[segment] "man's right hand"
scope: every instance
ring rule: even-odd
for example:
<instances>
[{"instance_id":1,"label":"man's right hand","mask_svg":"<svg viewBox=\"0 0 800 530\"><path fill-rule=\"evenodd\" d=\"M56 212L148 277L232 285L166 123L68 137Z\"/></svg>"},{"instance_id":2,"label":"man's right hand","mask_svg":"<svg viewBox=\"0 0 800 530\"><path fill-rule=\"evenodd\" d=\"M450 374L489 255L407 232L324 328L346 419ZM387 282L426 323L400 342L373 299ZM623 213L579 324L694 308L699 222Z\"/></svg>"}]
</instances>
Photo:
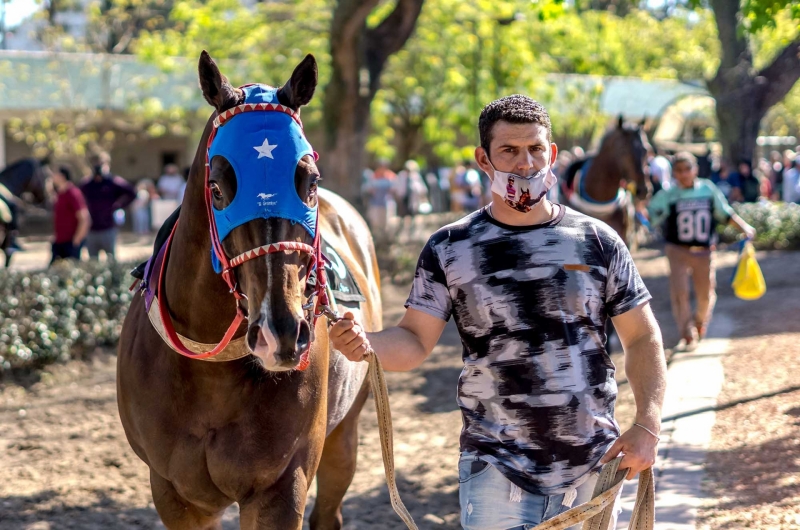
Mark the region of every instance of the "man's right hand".
<instances>
[{"instance_id":1,"label":"man's right hand","mask_svg":"<svg viewBox=\"0 0 800 530\"><path fill-rule=\"evenodd\" d=\"M367 352L369 348L369 342L362 327L355 319L355 315L351 312L347 312L340 321L333 325L328 332L334 349L338 350L347 358L352 361L356 362L365 360Z\"/></svg>"}]
</instances>

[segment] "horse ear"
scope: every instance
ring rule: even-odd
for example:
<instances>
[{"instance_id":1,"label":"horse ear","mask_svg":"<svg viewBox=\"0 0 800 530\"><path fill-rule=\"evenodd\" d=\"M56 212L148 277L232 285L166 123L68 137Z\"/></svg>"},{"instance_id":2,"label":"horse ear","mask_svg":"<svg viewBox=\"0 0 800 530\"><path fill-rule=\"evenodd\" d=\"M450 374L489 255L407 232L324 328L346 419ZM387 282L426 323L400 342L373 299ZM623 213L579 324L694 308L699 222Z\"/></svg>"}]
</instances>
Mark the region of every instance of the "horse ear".
<instances>
[{"instance_id":1,"label":"horse ear","mask_svg":"<svg viewBox=\"0 0 800 530\"><path fill-rule=\"evenodd\" d=\"M214 61L204 49L200 56L198 68L200 86L204 97L208 103L214 107L220 113L238 104L241 98L241 91L233 87L229 82L226 77L222 75L219 69Z\"/></svg>"},{"instance_id":2,"label":"horse ear","mask_svg":"<svg viewBox=\"0 0 800 530\"><path fill-rule=\"evenodd\" d=\"M645 126L647 122L647 115L643 116L639 126L640 128L644 129Z\"/></svg>"},{"instance_id":3,"label":"horse ear","mask_svg":"<svg viewBox=\"0 0 800 530\"><path fill-rule=\"evenodd\" d=\"M318 72L317 63L313 55L309 54L297 65L290 78L282 88L278 91L278 98L280 103L291 108L296 111L301 107L309 103L313 96L318 82Z\"/></svg>"},{"instance_id":4,"label":"horse ear","mask_svg":"<svg viewBox=\"0 0 800 530\"><path fill-rule=\"evenodd\" d=\"M624 124L624 118L622 114L620 114L618 118L618 128L623 128Z\"/></svg>"}]
</instances>

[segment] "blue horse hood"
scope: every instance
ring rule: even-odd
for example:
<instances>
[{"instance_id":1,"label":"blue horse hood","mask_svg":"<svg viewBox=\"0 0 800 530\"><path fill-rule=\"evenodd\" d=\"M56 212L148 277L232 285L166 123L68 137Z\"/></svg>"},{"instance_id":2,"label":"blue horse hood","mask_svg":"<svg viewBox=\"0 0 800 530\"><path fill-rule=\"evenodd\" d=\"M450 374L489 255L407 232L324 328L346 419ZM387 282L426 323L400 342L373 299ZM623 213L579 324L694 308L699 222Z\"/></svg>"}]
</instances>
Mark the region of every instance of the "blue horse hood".
<instances>
[{"instance_id":1,"label":"blue horse hood","mask_svg":"<svg viewBox=\"0 0 800 530\"><path fill-rule=\"evenodd\" d=\"M317 207L310 207L298 196L294 182L295 170L300 159L306 155L313 155L313 149L306 139L301 127L290 115L277 111L259 111L237 113L219 127L208 151L208 163L213 167L214 157L223 156L231 165L237 180L237 189L235 197L227 207L221 210L213 209L219 240L224 240L234 228L255 219L280 218L302 224L311 236L315 236L317 213ZM277 89L264 85L250 85L242 88L245 93L245 104L271 103L278 104ZM218 272L222 269L212 251L212 260Z\"/></svg>"}]
</instances>

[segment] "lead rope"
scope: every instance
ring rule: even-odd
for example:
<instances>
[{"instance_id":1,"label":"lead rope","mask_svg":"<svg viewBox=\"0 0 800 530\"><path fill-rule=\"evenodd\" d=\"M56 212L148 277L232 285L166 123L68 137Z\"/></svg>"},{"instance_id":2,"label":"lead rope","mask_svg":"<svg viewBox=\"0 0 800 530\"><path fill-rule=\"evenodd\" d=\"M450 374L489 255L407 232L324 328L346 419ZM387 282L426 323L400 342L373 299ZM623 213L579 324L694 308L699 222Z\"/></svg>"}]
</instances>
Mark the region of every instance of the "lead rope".
<instances>
[{"instance_id":1,"label":"lead rope","mask_svg":"<svg viewBox=\"0 0 800 530\"><path fill-rule=\"evenodd\" d=\"M372 391L376 411L385 475L391 503L394 510L406 525L409 530L418 530L413 518L402 501L396 483L393 449L393 431L387 386L383 369L379 359L369 344L364 358L369 364L368 377ZM335 299L330 290L330 286L326 285L329 305L322 305L321 309L331 325L342 319L336 310Z\"/></svg>"},{"instance_id":2,"label":"lead rope","mask_svg":"<svg viewBox=\"0 0 800 530\"><path fill-rule=\"evenodd\" d=\"M615 503L627 473L627 469L619 470L620 456L603 466L593 493L593 498L588 502L573 508L533 528L532 530L565 530L578 523L583 522L582 530L610 530L609 525L612 519ZM393 432L387 385L381 362L370 345L364 358L369 363L368 374L376 409L384 468L391 504L394 510L410 530L418 530L413 518L402 501L396 483L393 449ZM640 473L636 499L628 530L654 530L654 506L655 496L652 469L648 468ZM321 309L331 325L342 319L336 311L334 297L329 293L329 303L334 306L323 305Z\"/></svg>"}]
</instances>

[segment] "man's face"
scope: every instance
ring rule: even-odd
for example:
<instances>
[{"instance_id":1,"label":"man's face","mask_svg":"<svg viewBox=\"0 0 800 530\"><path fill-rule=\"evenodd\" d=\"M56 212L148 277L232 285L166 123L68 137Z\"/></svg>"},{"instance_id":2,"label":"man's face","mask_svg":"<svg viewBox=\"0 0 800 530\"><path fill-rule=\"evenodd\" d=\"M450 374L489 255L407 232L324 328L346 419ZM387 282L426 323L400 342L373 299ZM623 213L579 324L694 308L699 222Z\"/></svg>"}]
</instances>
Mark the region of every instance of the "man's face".
<instances>
[{"instance_id":1,"label":"man's face","mask_svg":"<svg viewBox=\"0 0 800 530\"><path fill-rule=\"evenodd\" d=\"M53 186L58 190L66 184L66 178L58 171L53 171L52 176Z\"/></svg>"},{"instance_id":2,"label":"man's face","mask_svg":"<svg viewBox=\"0 0 800 530\"><path fill-rule=\"evenodd\" d=\"M691 164L686 162L679 162L673 165L673 176L678 182L681 187L686 188L692 187L697 174L697 168Z\"/></svg>"},{"instance_id":3,"label":"man's face","mask_svg":"<svg viewBox=\"0 0 800 530\"><path fill-rule=\"evenodd\" d=\"M492 165L499 171L513 173L523 176L530 176L550 164L554 163L557 155L557 149L556 145L548 141L547 129L538 123L515 124L499 120L493 127L489 154L481 147L476 148L476 160L479 166L493 179Z\"/></svg>"},{"instance_id":4,"label":"man's face","mask_svg":"<svg viewBox=\"0 0 800 530\"><path fill-rule=\"evenodd\" d=\"M740 165L739 163L739 173L743 176L749 176L750 174L750 167L749 165L745 163L741 163Z\"/></svg>"}]
</instances>

